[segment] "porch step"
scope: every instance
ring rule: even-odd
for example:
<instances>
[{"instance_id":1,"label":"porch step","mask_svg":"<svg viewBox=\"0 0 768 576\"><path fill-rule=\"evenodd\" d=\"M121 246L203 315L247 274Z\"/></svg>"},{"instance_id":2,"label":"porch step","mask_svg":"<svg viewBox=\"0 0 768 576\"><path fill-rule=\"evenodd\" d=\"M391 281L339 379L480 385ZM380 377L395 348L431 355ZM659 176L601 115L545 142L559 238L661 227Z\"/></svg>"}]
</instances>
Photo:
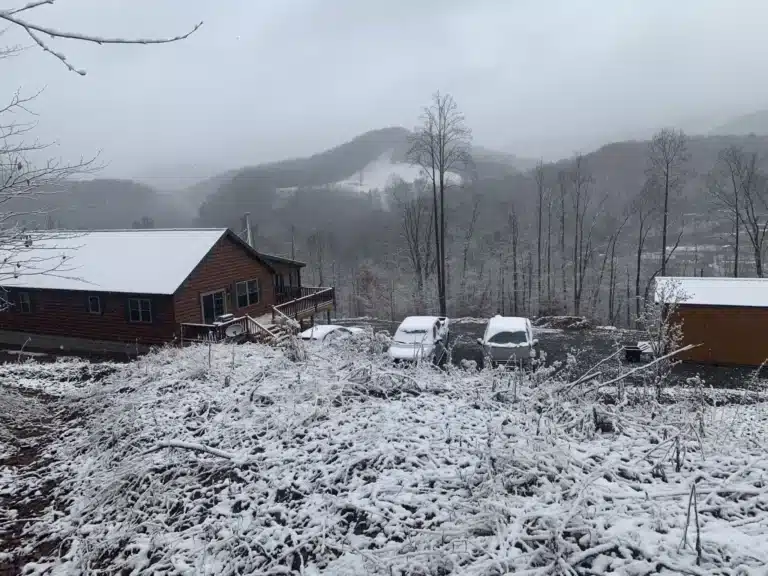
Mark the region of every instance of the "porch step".
<instances>
[{"instance_id":1,"label":"porch step","mask_svg":"<svg viewBox=\"0 0 768 576\"><path fill-rule=\"evenodd\" d=\"M264 324L265 328L275 335L275 337L270 343L278 346L287 342L291 336L290 330L286 327L280 324L276 324L269 322L271 323Z\"/></svg>"}]
</instances>

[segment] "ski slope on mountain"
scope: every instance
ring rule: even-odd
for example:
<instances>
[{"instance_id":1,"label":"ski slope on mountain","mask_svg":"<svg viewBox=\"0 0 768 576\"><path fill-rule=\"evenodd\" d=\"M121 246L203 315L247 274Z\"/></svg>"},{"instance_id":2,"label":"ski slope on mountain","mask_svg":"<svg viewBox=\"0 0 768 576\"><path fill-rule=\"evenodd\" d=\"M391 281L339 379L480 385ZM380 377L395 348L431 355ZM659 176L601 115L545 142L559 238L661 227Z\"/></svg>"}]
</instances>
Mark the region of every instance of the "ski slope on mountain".
<instances>
[{"instance_id":1,"label":"ski slope on mountain","mask_svg":"<svg viewBox=\"0 0 768 576\"><path fill-rule=\"evenodd\" d=\"M427 177L420 166L391 160L394 152L390 150L381 155L358 172L341 181L333 183L332 186L360 192L370 192L374 190L383 190L391 186L399 180L411 184L418 180ZM462 180L459 174L449 172L446 179L449 185L459 185Z\"/></svg>"}]
</instances>

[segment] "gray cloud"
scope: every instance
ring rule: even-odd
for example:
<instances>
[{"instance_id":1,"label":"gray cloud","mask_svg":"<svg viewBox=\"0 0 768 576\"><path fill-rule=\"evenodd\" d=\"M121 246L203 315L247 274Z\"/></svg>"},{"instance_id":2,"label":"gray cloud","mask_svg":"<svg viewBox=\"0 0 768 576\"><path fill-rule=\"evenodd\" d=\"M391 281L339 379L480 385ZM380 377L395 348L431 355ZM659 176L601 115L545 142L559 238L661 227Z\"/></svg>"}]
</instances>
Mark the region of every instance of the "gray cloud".
<instances>
[{"instance_id":1,"label":"gray cloud","mask_svg":"<svg viewBox=\"0 0 768 576\"><path fill-rule=\"evenodd\" d=\"M106 35L141 36L177 34L204 19L204 28L185 42L160 47L109 47L58 41L54 43L77 66L89 71L84 79L69 72L57 61L33 48L3 65L2 91L46 89L33 108L40 114L37 137L59 142L56 152L69 159L102 150L109 176L138 177L153 173L154 183L208 175L212 171L310 153L335 145L364 131L388 125L413 126L433 90L451 91L465 113L478 143L528 156L560 157L616 138L643 137L665 123L693 127L767 106L768 78L758 72L768 53L762 30L768 6L758 0L644 0L593 0L480 0L472 3L456 0L153 0L64 0L36 11L35 18L48 25ZM6 43L30 43L20 31L10 30L2 37Z\"/></svg>"}]
</instances>

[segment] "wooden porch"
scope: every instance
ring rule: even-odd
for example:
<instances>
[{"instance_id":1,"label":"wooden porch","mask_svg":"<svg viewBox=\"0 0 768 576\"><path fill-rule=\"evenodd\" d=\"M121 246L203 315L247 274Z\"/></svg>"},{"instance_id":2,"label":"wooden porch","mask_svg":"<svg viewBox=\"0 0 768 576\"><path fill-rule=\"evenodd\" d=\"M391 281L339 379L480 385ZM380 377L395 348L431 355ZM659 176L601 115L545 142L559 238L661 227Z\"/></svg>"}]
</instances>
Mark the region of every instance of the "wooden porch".
<instances>
[{"instance_id":1,"label":"wooden porch","mask_svg":"<svg viewBox=\"0 0 768 576\"><path fill-rule=\"evenodd\" d=\"M270 312L256 319L247 315L222 322L210 324L200 323L181 323L180 328L180 336L181 344L217 342L226 341L257 341L278 342L288 333L298 333L298 321L325 312L329 312L335 307L335 287L287 287L276 296L277 303Z\"/></svg>"},{"instance_id":2,"label":"wooden porch","mask_svg":"<svg viewBox=\"0 0 768 576\"><path fill-rule=\"evenodd\" d=\"M283 315L294 320L298 320L331 310L335 307L335 288L331 287L301 287L294 290L293 294L299 297L291 299L278 304L272 308L272 322L276 324Z\"/></svg>"},{"instance_id":3,"label":"wooden porch","mask_svg":"<svg viewBox=\"0 0 768 576\"><path fill-rule=\"evenodd\" d=\"M236 341L241 340L250 340L254 341L274 338L279 335L256 319L247 315L224 322L212 324L194 323L181 323L180 328L180 338L181 344L217 342L228 340Z\"/></svg>"}]
</instances>

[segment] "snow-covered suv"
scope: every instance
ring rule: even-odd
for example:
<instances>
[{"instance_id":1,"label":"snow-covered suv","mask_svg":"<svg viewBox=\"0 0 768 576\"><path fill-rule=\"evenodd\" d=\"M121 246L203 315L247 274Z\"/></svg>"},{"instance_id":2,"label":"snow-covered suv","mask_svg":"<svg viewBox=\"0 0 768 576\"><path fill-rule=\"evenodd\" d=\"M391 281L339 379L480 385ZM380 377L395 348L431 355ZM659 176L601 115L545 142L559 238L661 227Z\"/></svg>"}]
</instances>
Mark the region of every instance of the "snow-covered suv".
<instances>
[{"instance_id":1,"label":"snow-covered suv","mask_svg":"<svg viewBox=\"0 0 768 576\"><path fill-rule=\"evenodd\" d=\"M415 361L424 360L438 364L443 363L449 338L449 321L447 317L427 316L410 316L403 320L392 338L388 353L391 358L396 361Z\"/></svg>"}]
</instances>

